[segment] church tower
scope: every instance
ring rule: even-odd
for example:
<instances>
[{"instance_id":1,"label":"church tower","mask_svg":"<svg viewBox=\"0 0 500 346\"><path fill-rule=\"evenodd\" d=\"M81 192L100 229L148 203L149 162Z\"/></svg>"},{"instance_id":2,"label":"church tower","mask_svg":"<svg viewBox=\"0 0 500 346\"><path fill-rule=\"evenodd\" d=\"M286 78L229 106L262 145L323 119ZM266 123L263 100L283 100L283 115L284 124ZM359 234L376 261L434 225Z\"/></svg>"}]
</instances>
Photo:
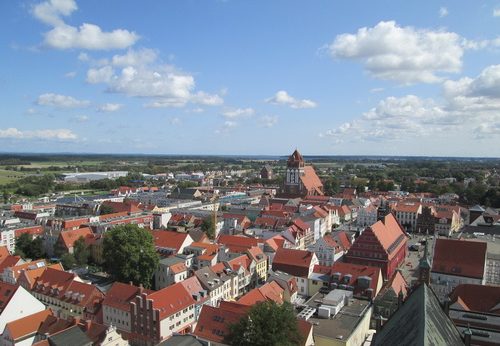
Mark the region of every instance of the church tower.
<instances>
[{"instance_id":1,"label":"church tower","mask_svg":"<svg viewBox=\"0 0 500 346\"><path fill-rule=\"evenodd\" d=\"M419 277L418 281L421 285L421 283L425 283L430 286L430 278L431 264L429 263L428 254L428 242L426 242L425 247L424 254L419 263Z\"/></svg>"},{"instance_id":2,"label":"church tower","mask_svg":"<svg viewBox=\"0 0 500 346\"><path fill-rule=\"evenodd\" d=\"M305 165L304 160L301 154L296 149L290 157L288 158L287 165L285 181L285 192L289 194L299 194L301 189L301 181L300 177L304 174L304 169Z\"/></svg>"}]
</instances>

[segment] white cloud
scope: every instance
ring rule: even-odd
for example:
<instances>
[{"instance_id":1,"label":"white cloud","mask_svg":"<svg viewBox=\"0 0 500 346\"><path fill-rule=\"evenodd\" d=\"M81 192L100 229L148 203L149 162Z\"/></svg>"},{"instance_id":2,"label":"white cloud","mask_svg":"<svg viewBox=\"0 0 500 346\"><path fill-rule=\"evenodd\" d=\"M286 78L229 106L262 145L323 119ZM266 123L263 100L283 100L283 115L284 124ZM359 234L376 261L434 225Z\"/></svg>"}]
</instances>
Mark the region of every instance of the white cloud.
<instances>
[{"instance_id":1,"label":"white cloud","mask_svg":"<svg viewBox=\"0 0 500 346\"><path fill-rule=\"evenodd\" d=\"M100 27L94 24L84 23L77 28L73 26L66 24L62 18L70 15L78 8L75 1L71 0L50 0L37 4L32 8L32 12L35 18L48 25L54 27L44 34L44 44L50 48L61 49L76 49L99 50L121 49L129 47L134 44L139 38L138 34L122 29L116 29L110 32L103 32Z\"/></svg>"},{"instance_id":2,"label":"white cloud","mask_svg":"<svg viewBox=\"0 0 500 346\"><path fill-rule=\"evenodd\" d=\"M282 90L277 92L274 96L265 100L267 102L272 104L281 105L287 105L294 109L309 108L313 108L317 106L317 104L311 100L305 99L300 100L290 96L286 91Z\"/></svg>"},{"instance_id":3,"label":"white cloud","mask_svg":"<svg viewBox=\"0 0 500 346\"><path fill-rule=\"evenodd\" d=\"M174 126L177 126L181 124L182 123L180 119L181 118L175 117L170 119L169 118L169 123Z\"/></svg>"},{"instance_id":4,"label":"white cloud","mask_svg":"<svg viewBox=\"0 0 500 346\"><path fill-rule=\"evenodd\" d=\"M136 50L129 49L127 53L123 55L114 55L111 61L111 63L115 66L123 67L128 66L138 66L147 65L152 63L156 61L157 57L157 53L152 49L142 48L144 49Z\"/></svg>"},{"instance_id":5,"label":"white cloud","mask_svg":"<svg viewBox=\"0 0 500 346\"><path fill-rule=\"evenodd\" d=\"M233 129L237 126L237 122L229 120L228 120L224 122L224 123L220 128L215 131L216 134L221 134L230 132Z\"/></svg>"},{"instance_id":6,"label":"white cloud","mask_svg":"<svg viewBox=\"0 0 500 346\"><path fill-rule=\"evenodd\" d=\"M78 56L78 60L83 61L81 62L86 62L90 60L90 58L88 54L83 52L81 52Z\"/></svg>"},{"instance_id":7,"label":"white cloud","mask_svg":"<svg viewBox=\"0 0 500 346\"><path fill-rule=\"evenodd\" d=\"M45 38L45 44L50 47L63 50L68 49L106 50L119 49L127 48L135 43L140 38L136 33L121 29L117 29L111 32L103 32L98 25L84 23L78 28L68 25L57 26L48 32L44 34Z\"/></svg>"},{"instance_id":8,"label":"white cloud","mask_svg":"<svg viewBox=\"0 0 500 346\"><path fill-rule=\"evenodd\" d=\"M432 99L423 99L414 95L408 95L401 97L388 97L380 101L375 107L364 113L362 117L333 129L328 130L320 135L346 141L387 141L426 137L450 135L456 138L471 139L493 138L500 135L500 65L493 65L486 68L475 78L465 77L455 81L446 81L443 85L443 99L440 103Z\"/></svg>"},{"instance_id":9,"label":"white cloud","mask_svg":"<svg viewBox=\"0 0 500 346\"><path fill-rule=\"evenodd\" d=\"M30 131L22 131L15 128L9 128L5 129L0 129L0 138L7 139L9 138L14 139L29 139L52 140L60 140L64 141L71 140L77 140L78 136L68 129L46 129Z\"/></svg>"},{"instance_id":10,"label":"white cloud","mask_svg":"<svg viewBox=\"0 0 500 346\"><path fill-rule=\"evenodd\" d=\"M88 121L89 119L89 117L85 115L80 115L75 117L74 118L74 119L76 122L83 123Z\"/></svg>"},{"instance_id":11,"label":"white cloud","mask_svg":"<svg viewBox=\"0 0 500 346\"><path fill-rule=\"evenodd\" d=\"M56 26L63 25L64 23L61 18L61 16L68 16L78 8L74 0L50 0L38 4L32 7L32 11L33 15L38 19L44 23L49 25Z\"/></svg>"},{"instance_id":12,"label":"white cloud","mask_svg":"<svg viewBox=\"0 0 500 346\"><path fill-rule=\"evenodd\" d=\"M374 88L370 89L370 91L368 92L373 93L377 93L382 92L386 89L380 87L378 88Z\"/></svg>"},{"instance_id":13,"label":"white cloud","mask_svg":"<svg viewBox=\"0 0 500 346\"><path fill-rule=\"evenodd\" d=\"M500 17L500 8L495 8L493 11L493 16L496 17Z\"/></svg>"},{"instance_id":14,"label":"white cloud","mask_svg":"<svg viewBox=\"0 0 500 346\"><path fill-rule=\"evenodd\" d=\"M39 96L36 102L39 105L46 106L50 106L58 108L81 108L86 107L91 103L86 100L79 100L74 98L74 97L63 95L51 93L46 93Z\"/></svg>"},{"instance_id":15,"label":"white cloud","mask_svg":"<svg viewBox=\"0 0 500 346\"><path fill-rule=\"evenodd\" d=\"M121 109L123 105L121 104L107 103L102 105L98 108L99 113L100 112L113 112L117 111Z\"/></svg>"},{"instance_id":16,"label":"white cloud","mask_svg":"<svg viewBox=\"0 0 500 346\"><path fill-rule=\"evenodd\" d=\"M278 118L277 116L273 116L265 115L267 116L262 116L259 120L260 124L264 127L270 128L277 124L278 120Z\"/></svg>"},{"instance_id":17,"label":"white cloud","mask_svg":"<svg viewBox=\"0 0 500 346\"><path fill-rule=\"evenodd\" d=\"M442 78L437 74L442 73L455 73L460 71L462 66L462 58L464 49L461 44L460 36L452 32L415 29L411 27L400 27L394 21L382 22L372 28L362 27L354 34L339 34L327 48L334 58L359 60L363 63L366 70L374 77L387 80L392 80L405 84L420 82L427 83L439 82Z\"/></svg>"},{"instance_id":18,"label":"white cloud","mask_svg":"<svg viewBox=\"0 0 500 346\"><path fill-rule=\"evenodd\" d=\"M222 105L224 101L223 98L216 94L209 94L202 91L199 91L191 97L190 101L194 103L201 104L201 105L214 106Z\"/></svg>"},{"instance_id":19,"label":"white cloud","mask_svg":"<svg viewBox=\"0 0 500 346\"><path fill-rule=\"evenodd\" d=\"M76 75L77 74L76 71L69 71L71 72L67 72L64 76L64 77L69 78L74 78Z\"/></svg>"},{"instance_id":20,"label":"white cloud","mask_svg":"<svg viewBox=\"0 0 500 346\"><path fill-rule=\"evenodd\" d=\"M223 116L229 119L248 117L252 116L255 112L254 109L250 108L237 108L235 109L228 109L223 112L222 113Z\"/></svg>"},{"instance_id":21,"label":"white cloud","mask_svg":"<svg viewBox=\"0 0 500 346\"><path fill-rule=\"evenodd\" d=\"M37 113L36 109L32 108L28 108L30 109L27 109L26 113L30 115L36 114Z\"/></svg>"},{"instance_id":22,"label":"white cloud","mask_svg":"<svg viewBox=\"0 0 500 346\"><path fill-rule=\"evenodd\" d=\"M442 18L448 16L449 13L447 8L445 7L441 7L439 10L439 17Z\"/></svg>"},{"instance_id":23,"label":"white cloud","mask_svg":"<svg viewBox=\"0 0 500 346\"><path fill-rule=\"evenodd\" d=\"M179 107L191 103L210 106L222 105L224 101L220 95L195 90L195 78L190 74L182 71L171 65L157 63L158 58L155 52L149 49L144 49L139 51L130 50L124 55L116 55L109 61L103 60L104 66L88 69L87 74L87 82L94 84L101 83L107 85L107 92L120 93L133 97L146 98L151 100L144 106L153 108L170 107Z\"/></svg>"},{"instance_id":24,"label":"white cloud","mask_svg":"<svg viewBox=\"0 0 500 346\"><path fill-rule=\"evenodd\" d=\"M106 83L112 82L111 81L111 80L114 74L114 69L110 66L103 66L105 67L97 68L92 68L87 71L87 76L86 81L91 84Z\"/></svg>"}]
</instances>

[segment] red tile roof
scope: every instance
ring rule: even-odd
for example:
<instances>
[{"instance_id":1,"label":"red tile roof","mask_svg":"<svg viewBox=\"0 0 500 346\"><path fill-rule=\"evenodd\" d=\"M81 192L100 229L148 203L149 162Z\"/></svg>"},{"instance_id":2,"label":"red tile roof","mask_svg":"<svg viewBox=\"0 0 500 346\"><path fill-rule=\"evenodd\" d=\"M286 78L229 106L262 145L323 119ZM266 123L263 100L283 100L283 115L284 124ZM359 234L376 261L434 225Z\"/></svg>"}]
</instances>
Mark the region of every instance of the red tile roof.
<instances>
[{"instance_id":1,"label":"red tile roof","mask_svg":"<svg viewBox=\"0 0 500 346\"><path fill-rule=\"evenodd\" d=\"M0 246L0 262L4 260L4 259L10 255L10 254L6 246Z\"/></svg>"},{"instance_id":2,"label":"red tile roof","mask_svg":"<svg viewBox=\"0 0 500 346\"><path fill-rule=\"evenodd\" d=\"M102 303L103 306L109 306L119 310L124 311L130 312L130 304L135 298L135 297L141 293L141 289L138 287L130 284L126 284L118 282L114 282L110 289L108 290L104 299ZM144 293L149 294L154 292L146 289L142 289Z\"/></svg>"},{"instance_id":3,"label":"red tile roof","mask_svg":"<svg viewBox=\"0 0 500 346\"><path fill-rule=\"evenodd\" d=\"M437 239L435 244L432 268L432 272L481 279L483 278L486 258L487 243L476 241L470 241L450 239Z\"/></svg>"},{"instance_id":4,"label":"red tile roof","mask_svg":"<svg viewBox=\"0 0 500 346\"><path fill-rule=\"evenodd\" d=\"M496 286L491 286L471 284L460 284L450 294L451 303L459 303L465 311L469 311L480 312L498 315L500 315L500 287Z\"/></svg>"},{"instance_id":5,"label":"red tile roof","mask_svg":"<svg viewBox=\"0 0 500 346\"><path fill-rule=\"evenodd\" d=\"M133 201L126 200L122 202L105 201L100 205L103 206L110 207L113 211L113 213L118 213L125 212L128 214L143 212L142 211L138 206L138 203L134 203Z\"/></svg>"},{"instance_id":6,"label":"red tile roof","mask_svg":"<svg viewBox=\"0 0 500 346\"><path fill-rule=\"evenodd\" d=\"M8 304L10 300L13 296L17 290L18 286L3 282L0 282L0 314Z\"/></svg>"},{"instance_id":7,"label":"red tile roof","mask_svg":"<svg viewBox=\"0 0 500 346\"><path fill-rule=\"evenodd\" d=\"M68 249L72 248L73 247L75 242L81 237L85 239L93 235L92 229L88 228L80 228L74 230L62 231L59 236L59 238L62 243Z\"/></svg>"},{"instance_id":8,"label":"red tile roof","mask_svg":"<svg viewBox=\"0 0 500 346\"><path fill-rule=\"evenodd\" d=\"M222 244L231 249L231 247L239 248L248 249L254 246L257 246L258 243L262 243L264 241L263 240L255 238L247 237L243 236L225 235L221 235L217 240L217 244Z\"/></svg>"},{"instance_id":9,"label":"red tile roof","mask_svg":"<svg viewBox=\"0 0 500 346\"><path fill-rule=\"evenodd\" d=\"M323 185L312 166L305 166L304 169L304 174L300 176L300 178L303 184L307 191L311 191L314 190L316 194L323 195L322 189Z\"/></svg>"},{"instance_id":10,"label":"red tile roof","mask_svg":"<svg viewBox=\"0 0 500 346\"><path fill-rule=\"evenodd\" d=\"M246 315L248 308L246 308L242 305L234 303L230 304L226 304L226 302L222 302L218 308L206 305L203 305L195 330L193 334L202 339L218 343L223 343L225 337L229 332L229 325L236 323L243 317Z\"/></svg>"},{"instance_id":11,"label":"red tile roof","mask_svg":"<svg viewBox=\"0 0 500 346\"><path fill-rule=\"evenodd\" d=\"M181 248L184 243L189 236L187 233L183 233L171 231L159 230L152 230L151 233L153 237L155 246L162 248L169 248L174 249L178 252Z\"/></svg>"},{"instance_id":12,"label":"red tile roof","mask_svg":"<svg viewBox=\"0 0 500 346\"><path fill-rule=\"evenodd\" d=\"M167 287L158 291L153 292L147 296L147 299L151 299L153 302L153 308L160 310L160 319L163 319L187 307L196 303L188 290L180 283L175 284Z\"/></svg>"},{"instance_id":13,"label":"red tile roof","mask_svg":"<svg viewBox=\"0 0 500 346\"><path fill-rule=\"evenodd\" d=\"M349 238L345 232L339 232L335 234L338 241L344 250L345 251L349 250L351 246L351 243Z\"/></svg>"},{"instance_id":14,"label":"red tile roof","mask_svg":"<svg viewBox=\"0 0 500 346\"><path fill-rule=\"evenodd\" d=\"M22 261L21 257L19 256L14 256L10 255L1 260L0 265L0 273L2 273L6 267L7 268L8 268L16 265Z\"/></svg>"},{"instance_id":15,"label":"red tile roof","mask_svg":"<svg viewBox=\"0 0 500 346\"><path fill-rule=\"evenodd\" d=\"M418 203L412 203L404 202L405 201L398 203L397 204L394 209L397 213L398 212L417 213L422 204Z\"/></svg>"},{"instance_id":16,"label":"red tile roof","mask_svg":"<svg viewBox=\"0 0 500 346\"><path fill-rule=\"evenodd\" d=\"M41 311L13 321L6 324L5 329L9 334L10 338L11 338L15 341L24 337L36 334L38 330L43 321L45 321L48 316L53 314L49 308L45 310Z\"/></svg>"},{"instance_id":17,"label":"red tile roof","mask_svg":"<svg viewBox=\"0 0 500 346\"><path fill-rule=\"evenodd\" d=\"M237 303L241 304L251 306L256 304L260 302L269 301L273 301L279 304L283 304L283 295L284 289L277 283L275 281L271 281L258 288L252 290L240 298Z\"/></svg>"},{"instance_id":18,"label":"red tile roof","mask_svg":"<svg viewBox=\"0 0 500 346\"><path fill-rule=\"evenodd\" d=\"M272 264L272 268L274 271L277 270L299 277L307 277L309 273L309 269L311 265L312 261L314 257L314 253L308 251L300 250L279 248L276 252Z\"/></svg>"},{"instance_id":19,"label":"red tile roof","mask_svg":"<svg viewBox=\"0 0 500 346\"><path fill-rule=\"evenodd\" d=\"M384 217L384 221L379 221L369 227L372 230L373 234L379 242L388 255L390 260L396 254L400 247L405 246L405 242L401 240L398 244L398 240L403 237L406 239L405 233L393 214L391 213ZM356 240L355 244L361 239L363 239L363 234ZM394 248L393 244L397 244Z\"/></svg>"}]
</instances>

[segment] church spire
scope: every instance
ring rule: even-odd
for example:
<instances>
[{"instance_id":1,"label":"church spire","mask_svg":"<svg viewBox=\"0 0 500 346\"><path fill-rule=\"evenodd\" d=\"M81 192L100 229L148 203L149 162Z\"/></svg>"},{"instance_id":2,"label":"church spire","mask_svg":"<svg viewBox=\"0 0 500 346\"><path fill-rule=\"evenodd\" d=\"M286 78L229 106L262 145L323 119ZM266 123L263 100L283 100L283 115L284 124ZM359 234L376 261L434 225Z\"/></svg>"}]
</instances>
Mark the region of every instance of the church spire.
<instances>
[{"instance_id":1,"label":"church spire","mask_svg":"<svg viewBox=\"0 0 500 346\"><path fill-rule=\"evenodd\" d=\"M424 282L428 285L430 285L430 274L431 266L428 257L428 243L426 240L423 257L420 259L419 264L419 283L424 283Z\"/></svg>"}]
</instances>

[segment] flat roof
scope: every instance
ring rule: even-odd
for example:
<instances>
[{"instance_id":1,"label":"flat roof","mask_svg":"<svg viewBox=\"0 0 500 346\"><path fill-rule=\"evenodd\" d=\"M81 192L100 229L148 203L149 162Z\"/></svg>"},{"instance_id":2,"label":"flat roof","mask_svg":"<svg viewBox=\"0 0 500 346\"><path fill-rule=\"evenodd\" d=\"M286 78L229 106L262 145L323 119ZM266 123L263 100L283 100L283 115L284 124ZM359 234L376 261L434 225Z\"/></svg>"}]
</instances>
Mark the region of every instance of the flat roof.
<instances>
[{"instance_id":1,"label":"flat roof","mask_svg":"<svg viewBox=\"0 0 500 346\"><path fill-rule=\"evenodd\" d=\"M314 325L313 330L313 335L340 340L346 340L349 338L364 316L368 312L371 305L369 301L356 299L353 299L349 305L343 307L332 319L325 319L314 317L309 318L308 321Z\"/></svg>"}]
</instances>

